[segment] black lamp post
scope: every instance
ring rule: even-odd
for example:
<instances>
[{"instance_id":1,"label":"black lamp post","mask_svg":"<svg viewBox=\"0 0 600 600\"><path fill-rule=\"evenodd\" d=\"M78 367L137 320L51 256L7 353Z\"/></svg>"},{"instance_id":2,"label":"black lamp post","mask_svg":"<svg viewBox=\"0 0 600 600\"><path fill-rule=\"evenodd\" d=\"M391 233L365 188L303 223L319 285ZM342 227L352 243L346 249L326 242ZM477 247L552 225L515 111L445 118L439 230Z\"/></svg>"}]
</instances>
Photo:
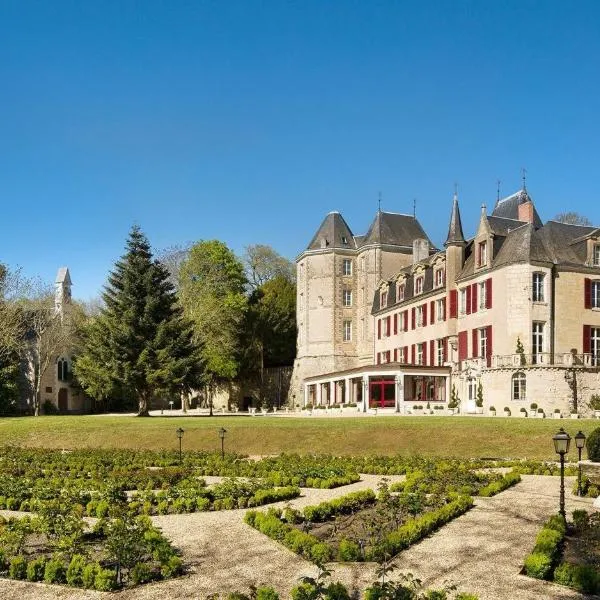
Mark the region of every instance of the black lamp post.
<instances>
[{"instance_id":1,"label":"black lamp post","mask_svg":"<svg viewBox=\"0 0 600 600\"><path fill-rule=\"evenodd\" d=\"M225 435L227 431L222 427L219 431L219 436L221 440L221 455L223 461L224 459L224 443Z\"/></svg>"},{"instance_id":2,"label":"black lamp post","mask_svg":"<svg viewBox=\"0 0 600 600\"><path fill-rule=\"evenodd\" d=\"M560 430L553 436L553 440L556 453L560 454L560 506L559 513L566 521L565 502L564 477L564 456L568 453L571 439L568 433L561 427Z\"/></svg>"},{"instance_id":3,"label":"black lamp post","mask_svg":"<svg viewBox=\"0 0 600 600\"><path fill-rule=\"evenodd\" d=\"M585 446L586 440L585 434L580 430L574 437L576 446L578 450L578 458L579 462L578 467L578 479L577 492L578 496L582 496L582 480L581 463L582 451Z\"/></svg>"},{"instance_id":4,"label":"black lamp post","mask_svg":"<svg viewBox=\"0 0 600 600\"><path fill-rule=\"evenodd\" d=\"M182 438L184 434L184 430L181 427L176 430L176 434L179 440L179 462L181 465L182 461Z\"/></svg>"}]
</instances>

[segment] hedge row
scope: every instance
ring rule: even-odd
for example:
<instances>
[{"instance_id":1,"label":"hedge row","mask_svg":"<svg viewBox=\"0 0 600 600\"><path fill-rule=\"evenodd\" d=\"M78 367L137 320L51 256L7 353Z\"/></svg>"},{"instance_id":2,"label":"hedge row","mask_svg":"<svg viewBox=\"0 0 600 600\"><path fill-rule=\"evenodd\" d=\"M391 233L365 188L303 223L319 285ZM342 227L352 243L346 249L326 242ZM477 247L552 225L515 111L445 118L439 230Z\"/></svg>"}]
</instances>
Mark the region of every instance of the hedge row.
<instances>
[{"instance_id":1,"label":"hedge row","mask_svg":"<svg viewBox=\"0 0 600 600\"><path fill-rule=\"evenodd\" d=\"M515 471L511 471L498 480L492 482L479 490L478 495L482 497L488 497L493 496L505 490L521 481L521 477L519 473Z\"/></svg>"},{"instance_id":2,"label":"hedge row","mask_svg":"<svg viewBox=\"0 0 600 600\"><path fill-rule=\"evenodd\" d=\"M421 516L409 520L395 531L387 535L384 541L380 544L367 548L366 555L366 560L380 561L395 555L412 545L450 521L468 511L473 505L473 499L469 496L461 496L438 509L426 513Z\"/></svg>"},{"instance_id":3,"label":"hedge row","mask_svg":"<svg viewBox=\"0 0 600 600\"><path fill-rule=\"evenodd\" d=\"M354 492L327 502L323 502L317 505L309 506L305 507L303 511L304 519L314 523L327 521L335 515L342 514L351 514L369 505L373 504L376 500L376 495L372 489Z\"/></svg>"},{"instance_id":4,"label":"hedge row","mask_svg":"<svg viewBox=\"0 0 600 600\"><path fill-rule=\"evenodd\" d=\"M549 579L554 565L559 556L562 542L566 533L566 524L561 515L554 515L546 522L536 538L536 542L532 551L526 558L524 564L525 573L529 576L539 579Z\"/></svg>"}]
</instances>

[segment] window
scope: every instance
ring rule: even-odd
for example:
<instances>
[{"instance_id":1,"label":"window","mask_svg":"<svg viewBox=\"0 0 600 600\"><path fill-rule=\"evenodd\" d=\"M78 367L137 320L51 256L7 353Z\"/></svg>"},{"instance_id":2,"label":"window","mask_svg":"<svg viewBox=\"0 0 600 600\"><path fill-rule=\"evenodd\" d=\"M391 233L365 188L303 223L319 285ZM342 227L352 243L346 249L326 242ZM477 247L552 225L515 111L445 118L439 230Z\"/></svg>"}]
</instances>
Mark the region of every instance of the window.
<instances>
[{"instance_id":1,"label":"window","mask_svg":"<svg viewBox=\"0 0 600 600\"><path fill-rule=\"evenodd\" d=\"M443 286L444 280L444 268L440 268L435 271L435 287L439 287Z\"/></svg>"},{"instance_id":2,"label":"window","mask_svg":"<svg viewBox=\"0 0 600 600\"><path fill-rule=\"evenodd\" d=\"M468 400L471 401L475 401L477 397L477 382L475 378L469 378L467 382L468 392Z\"/></svg>"},{"instance_id":3,"label":"window","mask_svg":"<svg viewBox=\"0 0 600 600\"><path fill-rule=\"evenodd\" d=\"M436 302L436 320L439 321L443 321L445 318L445 299L438 299Z\"/></svg>"},{"instance_id":4,"label":"window","mask_svg":"<svg viewBox=\"0 0 600 600\"><path fill-rule=\"evenodd\" d=\"M424 277L422 276L417 276L415 280L415 294L421 294L423 291L423 287Z\"/></svg>"},{"instance_id":5,"label":"window","mask_svg":"<svg viewBox=\"0 0 600 600\"><path fill-rule=\"evenodd\" d=\"M487 241L483 241L485 242L480 242L478 246L478 266L486 266L487 264Z\"/></svg>"},{"instance_id":6,"label":"window","mask_svg":"<svg viewBox=\"0 0 600 600\"><path fill-rule=\"evenodd\" d=\"M591 290L591 308L600 308L600 281L592 281L590 286Z\"/></svg>"},{"instance_id":7,"label":"window","mask_svg":"<svg viewBox=\"0 0 600 600\"><path fill-rule=\"evenodd\" d=\"M399 347L397 352L398 360L399 363L404 363L404 351L403 347Z\"/></svg>"},{"instance_id":8,"label":"window","mask_svg":"<svg viewBox=\"0 0 600 600\"><path fill-rule=\"evenodd\" d=\"M388 293L389 292L381 290L383 291L380 291L380 307L383 308L387 306L388 294Z\"/></svg>"},{"instance_id":9,"label":"window","mask_svg":"<svg viewBox=\"0 0 600 600\"><path fill-rule=\"evenodd\" d=\"M600 244L595 244L593 248L593 266L600 266Z\"/></svg>"},{"instance_id":10,"label":"window","mask_svg":"<svg viewBox=\"0 0 600 600\"><path fill-rule=\"evenodd\" d=\"M441 367L444 363L445 345L444 339L438 339L437 342L437 365Z\"/></svg>"},{"instance_id":11,"label":"window","mask_svg":"<svg viewBox=\"0 0 600 600\"><path fill-rule=\"evenodd\" d=\"M343 340L344 342L348 342L352 340L352 321L350 320L344 320L343 323Z\"/></svg>"},{"instance_id":12,"label":"window","mask_svg":"<svg viewBox=\"0 0 600 600\"><path fill-rule=\"evenodd\" d=\"M516 372L512 377L512 400L518 401L522 401L526 400L526 377L525 373L521 372Z\"/></svg>"},{"instance_id":13,"label":"window","mask_svg":"<svg viewBox=\"0 0 600 600\"><path fill-rule=\"evenodd\" d=\"M591 362L592 366L600 366L600 328L590 327L590 344Z\"/></svg>"},{"instance_id":14,"label":"window","mask_svg":"<svg viewBox=\"0 0 600 600\"><path fill-rule=\"evenodd\" d=\"M352 260L350 259L344 259L343 262L343 269L342 274L345 276L351 276L352 274Z\"/></svg>"},{"instance_id":15,"label":"window","mask_svg":"<svg viewBox=\"0 0 600 600\"><path fill-rule=\"evenodd\" d=\"M479 308L484 310L487 306L487 288L486 281L484 281L479 283Z\"/></svg>"},{"instance_id":16,"label":"window","mask_svg":"<svg viewBox=\"0 0 600 600\"><path fill-rule=\"evenodd\" d=\"M416 347L417 348L416 363L416 364L421 365L423 364L423 343L419 343Z\"/></svg>"},{"instance_id":17,"label":"window","mask_svg":"<svg viewBox=\"0 0 600 600\"><path fill-rule=\"evenodd\" d=\"M416 326L418 327L422 327L423 325L423 306L418 306L416 310Z\"/></svg>"},{"instance_id":18,"label":"window","mask_svg":"<svg viewBox=\"0 0 600 600\"><path fill-rule=\"evenodd\" d=\"M532 276L532 302L544 302L544 285L545 277L544 273L535 272Z\"/></svg>"},{"instance_id":19,"label":"window","mask_svg":"<svg viewBox=\"0 0 600 600\"><path fill-rule=\"evenodd\" d=\"M46 393L52 393L53 389L52 387L46 387L45 390Z\"/></svg>"},{"instance_id":20,"label":"window","mask_svg":"<svg viewBox=\"0 0 600 600\"><path fill-rule=\"evenodd\" d=\"M348 289L344 289L343 292L343 305L344 307L348 307L352 306L352 291Z\"/></svg>"},{"instance_id":21,"label":"window","mask_svg":"<svg viewBox=\"0 0 600 600\"><path fill-rule=\"evenodd\" d=\"M342 244L347 244L348 242L348 240L346 236L342 236L341 238Z\"/></svg>"},{"instance_id":22,"label":"window","mask_svg":"<svg viewBox=\"0 0 600 600\"><path fill-rule=\"evenodd\" d=\"M397 284L397 302L401 302L404 301L405 297L405 285L406 284L402 283L401 284Z\"/></svg>"},{"instance_id":23,"label":"window","mask_svg":"<svg viewBox=\"0 0 600 600\"><path fill-rule=\"evenodd\" d=\"M540 364L543 360L544 331L544 323L540 322L534 322L532 328L532 364Z\"/></svg>"},{"instance_id":24,"label":"window","mask_svg":"<svg viewBox=\"0 0 600 600\"><path fill-rule=\"evenodd\" d=\"M62 358L58 360L57 367L57 377L59 381L68 381L68 362Z\"/></svg>"},{"instance_id":25,"label":"window","mask_svg":"<svg viewBox=\"0 0 600 600\"><path fill-rule=\"evenodd\" d=\"M460 290L459 305L459 314L463 315L466 314L467 294L467 288L465 288Z\"/></svg>"},{"instance_id":26,"label":"window","mask_svg":"<svg viewBox=\"0 0 600 600\"><path fill-rule=\"evenodd\" d=\"M479 356L483 358L487 357L488 340L487 337L487 328L479 328Z\"/></svg>"}]
</instances>

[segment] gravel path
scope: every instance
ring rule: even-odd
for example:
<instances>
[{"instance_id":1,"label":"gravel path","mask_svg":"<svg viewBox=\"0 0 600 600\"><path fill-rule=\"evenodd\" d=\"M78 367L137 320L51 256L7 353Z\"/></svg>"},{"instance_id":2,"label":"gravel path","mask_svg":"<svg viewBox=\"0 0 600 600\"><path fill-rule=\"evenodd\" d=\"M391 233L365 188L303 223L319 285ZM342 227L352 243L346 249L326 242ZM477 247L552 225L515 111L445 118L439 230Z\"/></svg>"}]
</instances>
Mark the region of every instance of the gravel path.
<instances>
[{"instance_id":1,"label":"gravel path","mask_svg":"<svg viewBox=\"0 0 600 600\"><path fill-rule=\"evenodd\" d=\"M523 559L531 547L542 522L557 509L559 479L555 477L525 476L523 482L493 498L478 498L473 509L447 525L438 532L401 554L396 561L399 572L411 572L428 586L440 587L447 582L457 584L460 590L476 593L483 600L527 600L583 598L565 588L519 576ZM247 591L251 584L273 584L284 598L302 575L317 573L314 566L243 523L244 510L154 516L154 521L183 553L184 561L190 565L190 574L182 578L145 586L118 594L122 600L143 600L187 598L202 599L215 592ZM0 599L32 600L108 598L109 595L61 587L0 580ZM360 482L332 490L303 489L301 497L289 502L293 506L299 508L361 489L375 488L382 477L363 475ZM374 579L374 564L334 565L333 580L340 580L353 589L362 589ZM579 506L591 507L591 501L568 496L567 511ZM391 482L401 477L390 477ZM573 481L568 480L567 490Z\"/></svg>"}]
</instances>

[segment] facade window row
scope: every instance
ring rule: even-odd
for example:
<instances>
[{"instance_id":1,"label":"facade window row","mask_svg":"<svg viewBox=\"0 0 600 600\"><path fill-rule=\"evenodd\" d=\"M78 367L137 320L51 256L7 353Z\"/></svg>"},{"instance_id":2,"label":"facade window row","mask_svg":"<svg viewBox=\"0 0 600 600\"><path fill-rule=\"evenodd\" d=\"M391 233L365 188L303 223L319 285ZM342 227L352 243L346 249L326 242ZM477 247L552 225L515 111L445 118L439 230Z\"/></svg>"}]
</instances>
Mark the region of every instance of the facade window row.
<instances>
[{"instance_id":1,"label":"facade window row","mask_svg":"<svg viewBox=\"0 0 600 600\"><path fill-rule=\"evenodd\" d=\"M448 361L448 338L440 338L436 340L431 340L406 346L395 348L392 350L383 351L376 354L376 364L382 364L392 362L396 363L426 366L442 366Z\"/></svg>"},{"instance_id":2,"label":"facade window row","mask_svg":"<svg viewBox=\"0 0 600 600\"><path fill-rule=\"evenodd\" d=\"M584 283L584 304L586 309L594 309L592 308L600 309L600 280L592 280L588 278L585 278Z\"/></svg>"},{"instance_id":3,"label":"facade window row","mask_svg":"<svg viewBox=\"0 0 600 600\"><path fill-rule=\"evenodd\" d=\"M492 308L492 279L488 278L482 282L471 284L459 290L459 296L458 315L467 315L475 313L479 310L483 310Z\"/></svg>"},{"instance_id":4,"label":"facade window row","mask_svg":"<svg viewBox=\"0 0 600 600\"><path fill-rule=\"evenodd\" d=\"M485 326L487 327L478 328L471 330L470 354L469 351L469 332L465 330L458 332L458 352L459 360L463 361L469 358L480 358L485 359L488 366L491 366L492 346L492 326Z\"/></svg>"},{"instance_id":5,"label":"facade window row","mask_svg":"<svg viewBox=\"0 0 600 600\"><path fill-rule=\"evenodd\" d=\"M427 303L427 302L410 309L410 321L409 318L409 309L377 319L377 338L379 339L398 334L398 331L405 332L446 320L446 298L441 298Z\"/></svg>"}]
</instances>

